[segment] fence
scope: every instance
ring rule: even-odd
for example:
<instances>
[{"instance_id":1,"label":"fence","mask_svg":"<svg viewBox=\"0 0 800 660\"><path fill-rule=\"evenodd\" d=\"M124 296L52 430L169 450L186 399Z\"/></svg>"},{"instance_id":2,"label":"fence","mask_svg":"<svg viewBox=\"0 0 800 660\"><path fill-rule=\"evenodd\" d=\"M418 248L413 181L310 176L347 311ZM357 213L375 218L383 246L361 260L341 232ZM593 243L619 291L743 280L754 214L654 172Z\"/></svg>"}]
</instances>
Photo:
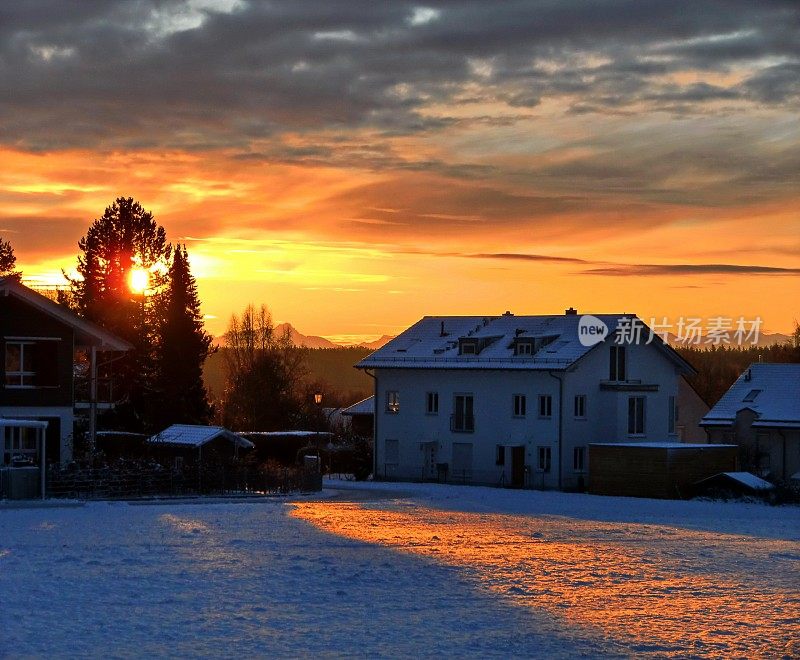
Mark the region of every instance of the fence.
<instances>
[{"instance_id":1,"label":"fence","mask_svg":"<svg viewBox=\"0 0 800 660\"><path fill-rule=\"evenodd\" d=\"M168 468L157 463L138 461L121 461L115 464L98 467L92 466L71 466L63 468L55 464L49 468L47 478L47 496L54 498L95 499L131 499L156 496L254 494L260 494L321 491L321 477L318 470L299 468L245 465L186 465L181 468Z\"/></svg>"}]
</instances>

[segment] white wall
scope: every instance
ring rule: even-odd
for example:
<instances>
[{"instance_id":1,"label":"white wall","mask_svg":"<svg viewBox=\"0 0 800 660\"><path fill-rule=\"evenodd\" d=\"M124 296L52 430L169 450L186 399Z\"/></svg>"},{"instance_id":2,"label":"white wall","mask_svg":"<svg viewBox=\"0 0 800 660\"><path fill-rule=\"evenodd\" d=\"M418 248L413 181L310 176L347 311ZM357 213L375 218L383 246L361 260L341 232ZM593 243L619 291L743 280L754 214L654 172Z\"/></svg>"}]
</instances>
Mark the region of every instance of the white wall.
<instances>
[{"instance_id":1,"label":"white wall","mask_svg":"<svg viewBox=\"0 0 800 660\"><path fill-rule=\"evenodd\" d=\"M419 369L376 369L376 466L378 475L401 479L433 478L437 475L426 468L425 443L436 448L434 462L453 464L453 443L472 443L473 467L466 480L472 483L499 484L504 472L506 480L510 479L508 459L505 467L495 465L497 445L524 445L525 463L529 470L528 485L537 488L577 488L588 471L588 448L585 454L585 473L573 471L573 449L594 442L614 442L677 441L677 435L668 433L669 396L677 396L678 372L672 361L654 345L627 345L627 381L641 381L642 385L658 385L658 391L637 390L634 384L627 385L628 391L600 387L609 377L609 345L600 344L567 372L517 371ZM475 429L473 433L458 433L450 431L450 418L454 411L455 394L472 394L474 398ZM645 434L632 436L628 434L628 399L632 396L646 397ZM547 473L537 472L539 446L551 447L551 470ZM386 439L398 440L398 464L387 467L384 446ZM538 397L541 393L552 396L552 416L548 419L539 418ZM513 394L526 395L527 410L524 418L513 417ZM559 377L563 379L563 414L562 455L559 463ZM426 394L435 390L439 395L439 415L426 415ZM586 419L574 418L574 396L586 394ZM400 408L398 413L387 412L386 391L399 391ZM449 480L459 480L462 475L450 473ZM561 464L561 482L557 469Z\"/></svg>"}]
</instances>

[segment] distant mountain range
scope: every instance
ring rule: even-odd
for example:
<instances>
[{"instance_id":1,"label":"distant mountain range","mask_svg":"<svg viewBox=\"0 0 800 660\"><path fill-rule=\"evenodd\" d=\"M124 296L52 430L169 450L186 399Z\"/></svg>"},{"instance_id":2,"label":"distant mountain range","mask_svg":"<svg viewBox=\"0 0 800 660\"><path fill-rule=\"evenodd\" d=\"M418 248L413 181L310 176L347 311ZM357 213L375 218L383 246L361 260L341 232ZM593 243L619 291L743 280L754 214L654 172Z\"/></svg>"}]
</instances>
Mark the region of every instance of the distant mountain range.
<instances>
[{"instance_id":1,"label":"distant mountain range","mask_svg":"<svg viewBox=\"0 0 800 660\"><path fill-rule=\"evenodd\" d=\"M759 333L755 346L760 347L766 347L783 344L792 340L791 336L779 333ZM709 341L709 338L701 335L697 341L692 342L688 342L680 340L674 335L669 332L667 338L669 345L676 347L685 347L708 348L713 346L713 341ZM733 331L730 331L729 342L719 342L720 346L736 347ZM747 348L752 345L749 340L742 344L741 348Z\"/></svg>"},{"instance_id":2,"label":"distant mountain range","mask_svg":"<svg viewBox=\"0 0 800 660\"><path fill-rule=\"evenodd\" d=\"M374 351L382 347L396 337L384 335L374 341L354 343L335 342L321 336L301 334L291 323L283 323L275 326L276 335L281 335L288 331L292 344L298 347L318 349L327 349L349 347L360 347ZM779 333L760 333L758 339L757 346L766 347L785 343L791 341L791 336ZM699 348L709 348L714 344L707 341L707 337L701 336L698 342L688 343L681 341L674 335L670 333L668 337L668 343L674 347L693 346ZM223 336L216 339L220 345L224 345ZM721 345L733 346L733 338L731 335L731 342ZM749 347L749 343L742 347Z\"/></svg>"},{"instance_id":3,"label":"distant mountain range","mask_svg":"<svg viewBox=\"0 0 800 660\"><path fill-rule=\"evenodd\" d=\"M372 350L377 350L393 339L395 337L385 335L371 342L362 342L357 344L347 343L337 343L320 336L310 335L305 335L301 333L289 323L283 323L275 326L275 331L277 335L282 335L288 331L289 336L292 342L295 346L307 348L339 348L343 347L356 346Z\"/></svg>"}]
</instances>

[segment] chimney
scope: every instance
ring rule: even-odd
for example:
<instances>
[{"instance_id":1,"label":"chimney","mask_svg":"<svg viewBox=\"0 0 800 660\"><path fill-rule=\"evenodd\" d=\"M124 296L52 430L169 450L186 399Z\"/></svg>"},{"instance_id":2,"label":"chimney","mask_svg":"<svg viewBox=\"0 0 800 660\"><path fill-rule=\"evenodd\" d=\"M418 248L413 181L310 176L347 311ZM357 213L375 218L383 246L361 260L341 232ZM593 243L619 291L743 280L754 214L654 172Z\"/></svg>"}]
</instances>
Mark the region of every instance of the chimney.
<instances>
[{"instance_id":1,"label":"chimney","mask_svg":"<svg viewBox=\"0 0 800 660\"><path fill-rule=\"evenodd\" d=\"M440 336L443 337L447 336L448 334L445 330L445 325L444 321L441 321L440 332Z\"/></svg>"},{"instance_id":2,"label":"chimney","mask_svg":"<svg viewBox=\"0 0 800 660\"><path fill-rule=\"evenodd\" d=\"M503 316L513 316L512 312L507 310L507 311L504 312Z\"/></svg>"},{"instance_id":3,"label":"chimney","mask_svg":"<svg viewBox=\"0 0 800 660\"><path fill-rule=\"evenodd\" d=\"M569 316L572 315L577 315L577 313L578 313L576 309L572 307L569 308L565 310L565 315Z\"/></svg>"}]
</instances>

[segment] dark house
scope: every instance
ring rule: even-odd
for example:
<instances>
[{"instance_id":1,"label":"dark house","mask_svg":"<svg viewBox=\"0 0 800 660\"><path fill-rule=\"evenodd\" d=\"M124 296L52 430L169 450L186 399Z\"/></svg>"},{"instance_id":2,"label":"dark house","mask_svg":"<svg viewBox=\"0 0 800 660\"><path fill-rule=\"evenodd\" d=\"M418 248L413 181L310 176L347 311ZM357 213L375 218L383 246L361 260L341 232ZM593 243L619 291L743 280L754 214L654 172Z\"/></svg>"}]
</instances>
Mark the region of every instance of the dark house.
<instances>
[{"instance_id":1,"label":"dark house","mask_svg":"<svg viewBox=\"0 0 800 660\"><path fill-rule=\"evenodd\" d=\"M97 365L108 359L107 353L129 351L132 347L128 343L100 327L79 317L63 306L10 278L0 278L0 352L3 356L4 373L0 387L0 417L24 420L42 420L47 422L45 453L47 461L66 463L72 459L73 438L76 409L82 409L88 417L90 432L94 431L97 408L103 404L98 388ZM20 429L7 425L4 429L4 449L18 444ZM88 384L82 397L78 380L80 373ZM4 452L3 457L11 456L10 452Z\"/></svg>"},{"instance_id":2,"label":"dark house","mask_svg":"<svg viewBox=\"0 0 800 660\"><path fill-rule=\"evenodd\" d=\"M710 443L735 443L739 448L740 467L770 481L788 481L800 479L800 364L764 363L755 363L748 368L704 417L701 424L707 432Z\"/></svg>"}]
</instances>

